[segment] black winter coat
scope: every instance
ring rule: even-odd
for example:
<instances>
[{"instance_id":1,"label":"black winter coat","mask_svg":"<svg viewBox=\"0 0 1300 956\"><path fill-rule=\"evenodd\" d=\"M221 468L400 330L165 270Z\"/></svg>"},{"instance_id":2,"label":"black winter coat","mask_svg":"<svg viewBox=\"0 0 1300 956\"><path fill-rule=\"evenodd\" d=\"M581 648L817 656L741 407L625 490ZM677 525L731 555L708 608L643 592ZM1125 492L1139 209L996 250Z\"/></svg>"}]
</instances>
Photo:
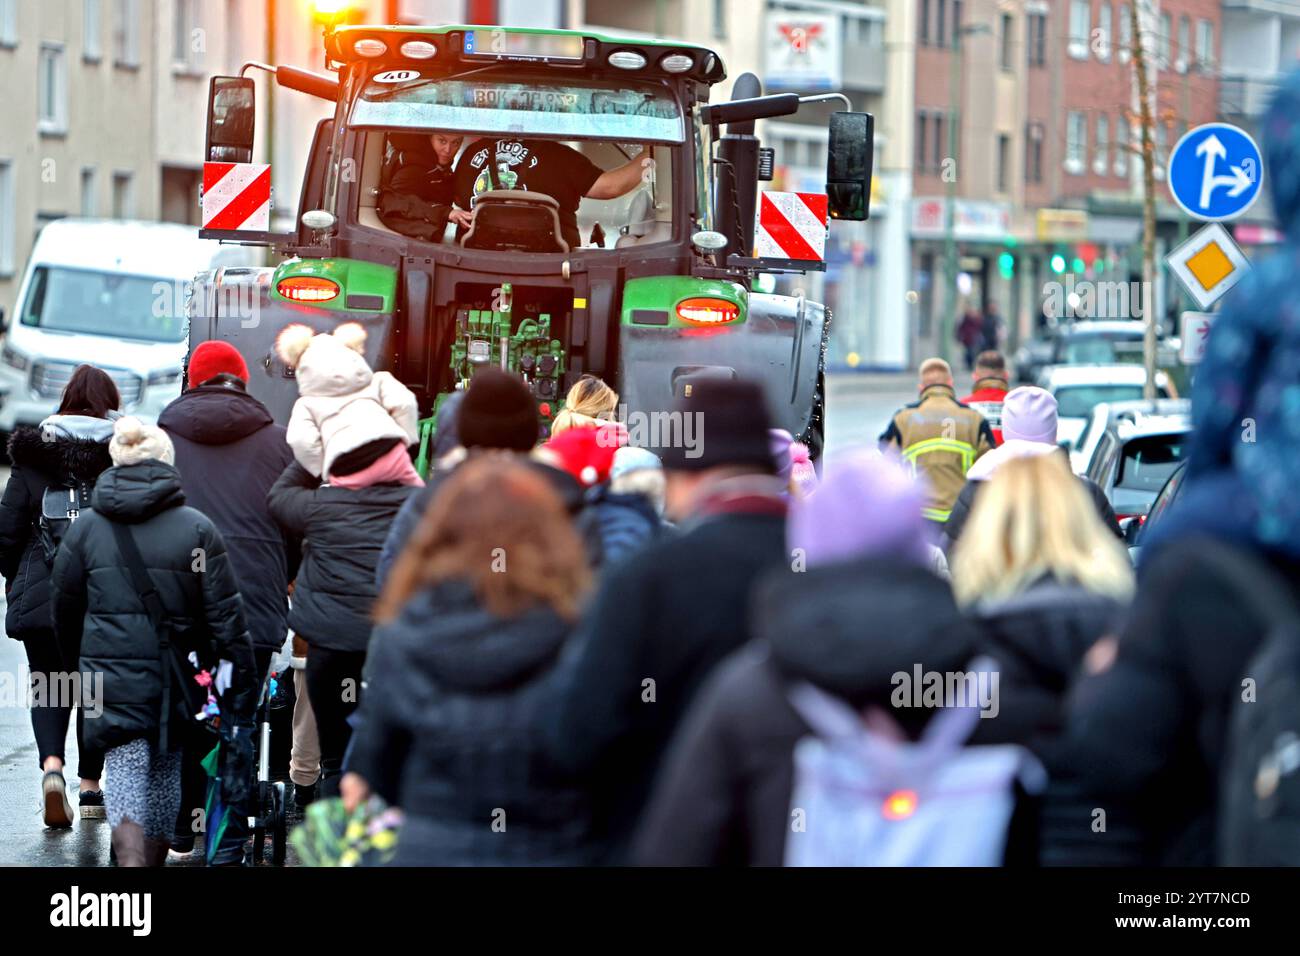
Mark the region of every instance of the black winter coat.
<instances>
[{"instance_id":1,"label":"black winter coat","mask_svg":"<svg viewBox=\"0 0 1300 956\"><path fill-rule=\"evenodd\" d=\"M238 387L230 385L206 385L188 390L164 409L157 422L171 437L175 450L175 462L188 503L208 516L222 533L243 600L244 612L255 649L279 650L287 631L287 585L297 572L297 541L285 533L272 516L267 505L267 493L293 459L283 426L275 424L265 405Z\"/></svg>"},{"instance_id":2,"label":"black winter coat","mask_svg":"<svg viewBox=\"0 0 1300 956\"><path fill-rule=\"evenodd\" d=\"M372 609L376 596L375 575L380 553L396 514L416 488L392 484L381 484L355 490L325 485L295 461L287 467L269 492L268 503L272 515L290 534L301 536L303 555L292 600L288 624L311 645L338 651L365 652L372 629Z\"/></svg>"},{"instance_id":3,"label":"black winter coat","mask_svg":"<svg viewBox=\"0 0 1300 956\"><path fill-rule=\"evenodd\" d=\"M143 737L156 743L161 714L160 643L115 540L112 522L128 524L175 633L212 641L219 656L233 663L232 692L227 699L228 718L241 723L250 720L257 690L252 649L231 567L220 532L204 514L185 506L179 476L174 467L154 460L109 469L100 476L93 495L94 511L77 519L62 542L53 568L52 591L57 638L64 661L70 666L79 660L86 689L102 675L102 715L86 717L86 745L105 750ZM182 734L173 732L170 738L179 746Z\"/></svg>"},{"instance_id":4,"label":"black winter coat","mask_svg":"<svg viewBox=\"0 0 1300 956\"><path fill-rule=\"evenodd\" d=\"M375 630L369 680L347 770L361 774L384 799L403 808L406 815L394 865L580 865L593 860L588 801L583 791L559 777L542 756L538 730L551 699L556 663L571 628L550 610L537 608L512 619L496 618L481 607L467 584L448 582L414 596L396 620Z\"/></svg>"},{"instance_id":5,"label":"black winter coat","mask_svg":"<svg viewBox=\"0 0 1300 956\"><path fill-rule=\"evenodd\" d=\"M1270 624L1264 603L1232 580L1228 565L1251 566L1259 557L1221 539L1189 535L1143 564L1138 597L1119 639L1117 656L1108 668L1080 680L1069 695L1060 761L1065 782L1078 792L1072 832L1056 826L1046 834L1061 838L1044 849L1050 862L1075 864L1207 866L1216 862L1215 827L1227 731L1234 704L1241 700L1242 679ZM1272 565L1288 581L1292 594L1300 593L1300 564L1277 560ZM1106 807L1107 832L1090 832L1091 808Z\"/></svg>"},{"instance_id":6,"label":"black winter coat","mask_svg":"<svg viewBox=\"0 0 1300 956\"><path fill-rule=\"evenodd\" d=\"M0 573L5 577L8 602L5 625L8 636L20 640L53 640L53 615L50 603L49 582L52 569L46 562L36 531L45 491L48 487L80 482L92 486L100 474L112 465L106 442L61 437L55 441L45 441L39 429L20 425L12 434L7 448L13 467L0 504Z\"/></svg>"},{"instance_id":7,"label":"black winter coat","mask_svg":"<svg viewBox=\"0 0 1300 956\"><path fill-rule=\"evenodd\" d=\"M979 632L980 651L997 661L1002 699L1014 698L1018 717L1029 734L1021 740L1047 762L1053 758L1064 725L1066 696L1079 672L1084 655L1101 637L1119 635L1128 608L1123 602L1047 577L1010 599L976 605L969 613Z\"/></svg>"},{"instance_id":8,"label":"black winter coat","mask_svg":"<svg viewBox=\"0 0 1300 956\"><path fill-rule=\"evenodd\" d=\"M978 632L958 611L947 583L925 568L876 559L815 568L798 573L781 570L769 574L758 587L751 613L756 640L724 661L698 695L676 737L635 841L632 861L645 865L783 865L794 781L794 748L812 729L789 701L788 691L794 681L806 681L861 709L873 704L887 710L912 737L918 736L935 710L891 707L896 672L963 670L978 654ZM972 744L1019 743L1025 723L1003 694L999 716L978 721ZM1034 819L1030 811L1015 816L1007 860L1019 863L1032 860Z\"/></svg>"},{"instance_id":9,"label":"black winter coat","mask_svg":"<svg viewBox=\"0 0 1300 956\"><path fill-rule=\"evenodd\" d=\"M736 513L710 515L676 536L658 539L605 571L594 603L578 628L573 655L564 661L563 691L549 728L552 753L566 770L593 774L598 833L615 861L624 853L668 742L695 694L715 665L751 637L746 614L751 588L760 573L785 561L784 516L770 513Z\"/></svg>"}]
</instances>

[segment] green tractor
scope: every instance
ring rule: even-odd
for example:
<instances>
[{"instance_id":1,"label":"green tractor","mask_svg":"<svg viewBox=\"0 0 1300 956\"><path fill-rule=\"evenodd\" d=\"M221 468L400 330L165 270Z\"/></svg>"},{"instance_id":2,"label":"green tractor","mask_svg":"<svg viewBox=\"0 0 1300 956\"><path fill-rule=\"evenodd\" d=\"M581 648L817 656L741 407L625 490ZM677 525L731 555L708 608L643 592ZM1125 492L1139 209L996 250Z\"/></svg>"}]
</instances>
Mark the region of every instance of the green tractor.
<instances>
[{"instance_id":1,"label":"green tractor","mask_svg":"<svg viewBox=\"0 0 1300 956\"><path fill-rule=\"evenodd\" d=\"M667 41L625 40L583 32L472 27L344 26L325 30L326 64L338 77L249 63L237 77L213 77L210 87L202 237L272 247L283 260L275 267L216 270L198 275L188 308L191 348L208 339L229 340L246 357L252 373L249 389L284 422L298 393L292 374L274 354L274 337L290 321L327 331L347 320L368 330L366 354L373 367L389 370L420 397L425 451L438 403L486 367L502 367L520 376L537 399L540 433L546 434L569 389L584 373L598 375L616 388L633 443L662 448L681 436L668 411L704 377L746 378L762 383L776 423L821 452L824 361L830 314L807 298L754 291L756 276L820 270L828 221L866 219L870 192L873 120L866 113L831 113L826 194L759 193L759 181L771 177L773 157L752 132L755 120L795 113L803 102L843 96L763 95L757 78L740 76L729 102L709 104L710 87L726 78L721 58L706 48ZM296 232L269 231L269 171L253 164L254 69L273 73L279 86L335 102L334 116L318 123L303 181ZM434 135L464 139L454 178L465 186L450 205L431 202L421 230L384 214L397 172L427 162ZM621 195L593 189L567 203L564 175L622 169L636 163L641 171ZM551 158L556 199L526 181L537 155Z\"/></svg>"}]
</instances>

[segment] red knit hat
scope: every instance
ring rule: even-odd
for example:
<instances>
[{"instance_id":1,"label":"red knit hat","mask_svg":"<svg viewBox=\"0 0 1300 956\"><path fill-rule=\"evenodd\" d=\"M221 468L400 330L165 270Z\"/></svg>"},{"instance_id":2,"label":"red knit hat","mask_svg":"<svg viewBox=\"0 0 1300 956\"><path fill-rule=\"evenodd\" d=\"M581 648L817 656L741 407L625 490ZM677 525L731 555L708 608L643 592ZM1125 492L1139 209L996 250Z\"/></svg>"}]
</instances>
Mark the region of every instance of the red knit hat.
<instances>
[{"instance_id":1,"label":"red knit hat","mask_svg":"<svg viewBox=\"0 0 1300 956\"><path fill-rule=\"evenodd\" d=\"M249 379L249 371L244 359L237 349L227 342L218 340L210 340L202 343L195 348L190 357L188 371L189 387L193 388L223 373L234 375L247 383Z\"/></svg>"},{"instance_id":2,"label":"red knit hat","mask_svg":"<svg viewBox=\"0 0 1300 956\"><path fill-rule=\"evenodd\" d=\"M626 444L626 433L616 425L605 425L597 428L579 427L567 429L541 446L552 453L559 461L561 469L570 474L586 487L607 481L612 467L615 453L620 445Z\"/></svg>"}]
</instances>

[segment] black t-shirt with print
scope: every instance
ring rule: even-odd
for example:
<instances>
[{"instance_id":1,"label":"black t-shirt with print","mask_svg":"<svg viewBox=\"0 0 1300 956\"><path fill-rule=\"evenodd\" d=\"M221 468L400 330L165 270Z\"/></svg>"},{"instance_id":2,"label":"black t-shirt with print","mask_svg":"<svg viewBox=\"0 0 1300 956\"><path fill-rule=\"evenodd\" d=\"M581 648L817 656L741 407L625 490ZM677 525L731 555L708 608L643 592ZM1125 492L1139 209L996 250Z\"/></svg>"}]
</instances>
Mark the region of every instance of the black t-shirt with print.
<instances>
[{"instance_id":1,"label":"black t-shirt with print","mask_svg":"<svg viewBox=\"0 0 1300 956\"><path fill-rule=\"evenodd\" d=\"M562 237L572 250L581 244L577 224L576 213L579 203L602 173L601 169L580 152L561 143L541 140L497 139L484 138L475 141L463 152L455 172L455 204L469 211L478 196L494 188L527 190L548 195L557 201ZM490 163L496 166L498 184L493 184Z\"/></svg>"}]
</instances>

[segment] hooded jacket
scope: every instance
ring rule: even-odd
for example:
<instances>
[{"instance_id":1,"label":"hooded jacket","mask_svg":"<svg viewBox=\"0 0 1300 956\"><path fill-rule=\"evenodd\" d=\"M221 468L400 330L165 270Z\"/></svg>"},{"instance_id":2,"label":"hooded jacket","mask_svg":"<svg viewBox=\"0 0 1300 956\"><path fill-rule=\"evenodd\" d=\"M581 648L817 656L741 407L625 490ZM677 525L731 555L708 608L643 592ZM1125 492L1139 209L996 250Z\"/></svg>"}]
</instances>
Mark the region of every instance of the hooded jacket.
<instances>
[{"instance_id":1,"label":"hooded jacket","mask_svg":"<svg viewBox=\"0 0 1300 956\"><path fill-rule=\"evenodd\" d=\"M188 503L209 517L222 534L228 550L230 563L243 598L244 612L255 649L276 650L282 646L287 630L287 585L297 572L298 541L285 533L269 512L266 494L294 458L285 440L285 427L275 424L265 405L236 385L203 385L185 392L163 410L158 423L174 442L175 462Z\"/></svg>"},{"instance_id":2,"label":"hooded jacket","mask_svg":"<svg viewBox=\"0 0 1300 956\"><path fill-rule=\"evenodd\" d=\"M336 458L370 443L388 439L410 445L418 440L418 406L415 396L388 371L373 372L358 350L360 345L341 335L316 335L294 364L300 397L293 406L286 437L298 462L315 477L327 476Z\"/></svg>"},{"instance_id":3,"label":"hooded jacket","mask_svg":"<svg viewBox=\"0 0 1300 956\"><path fill-rule=\"evenodd\" d=\"M1060 446L1020 439L1013 439L1005 442L982 457L969 470L966 481L953 506L951 514L944 528L945 548L950 550L962 533L983 482L988 481L1002 464L1012 459L1048 454L1066 454ZM1076 476L1083 485L1095 507L1098 516L1112 533L1123 538L1112 506L1101 487L1086 476Z\"/></svg>"},{"instance_id":4,"label":"hooded jacket","mask_svg":"<svg viewBox=\"0 0 1300 956\"><path fill-rule=\"evenodd\" d=\"M84 688L98 688L103 713L85 720L86 744L106 750L142 737L156 743L161 714L160 641L116 543L112 522L129 524L148 573L172 625L173 641L211 641L217 654L234 665L226 716L239 724L250 719L257 691L252 651L240 599L221 534L205 515L185 505L178 472L156 459L109 469L100 476L93 494L94 511L75 520L60 546L51 578L56 635L65 665L73 667L79 659ZM171 738L178 746L183 734L174 733Z\"/></svg>"},{"instance_id":5,"label":"hooded jacket","mask_svg":"<svg viewBox=\"0 0 1300 956\"><path fill-rule=\"evenodd\" d=\"M273 517L291 534L301 538L303 553L289 615L289 625L310 644L333 650L360 652L366 650L372 629L371 610L376 597L375 573L384 541L400 508L415 489L406 485L378 484L359 489L347 489L323 485L297 462L291 463L268 492L267 504Z\"/></svg>"},{"instance_id":6,"label":"hooded jacket","mask_svg":"<svg viewBox=\"0 0 1300 956\"><path fill-rule=\"evenodd\" d=\"M724 661L699 693L674 742L641 825L633 850L633 862L650 865L783 865L794 780L794 748L813 731L787 698L793 682L805 681L860 710L872 704L886 709L914 739L935 710L891 707L897 672L962 670L979 653L978 632L958 611L948 585L925 568L896 560L875 558L810 568L797 574L782 569L769 574L757 589L750 616L756 640ZM979 720L972 743L1020 742L1028 730L1004 687L997 719ZM1032 851L1032 837L1017 836L1007 855L1016 860Z\"/></svg>"},{"instance_id":7,"label":"hooded jacket","mask_svg":"<svg viewBox=\"0 0 1300 956\"><path fill-rule=\"evenodd\" d=\"M20 640L53 638L53 620L49 595L50 567L47 563L36 532L47 488L80 484L92 488L100 473L113 465L107 448L113 425L111 421L78 416L55 416L49 418L38 428L19 426L11 435L8 448L12 469L0 503L0 573L5 577L8 602L5 621L7 636Z\"/></svg>"},{"instance_id":8,"label":"hooded jacket","mask_svg":"<svg viewBox=\"0 0 1300 956\"><path fill-rule=\"evenodd\" d=\"M580 865L593 859L589 810L584 790L558 776L543 755L537 732L548 709L557 660L571 628L551 610L538 607L506 620L484 610L467 583L447 582L414 595L395 620L376 629L368 685L376 692L364 695L348 768L364 777L380 796L406 811L394 865ZM503 812L504 833L493 829L494 815Z\"/></svg>"}]
</instances>

